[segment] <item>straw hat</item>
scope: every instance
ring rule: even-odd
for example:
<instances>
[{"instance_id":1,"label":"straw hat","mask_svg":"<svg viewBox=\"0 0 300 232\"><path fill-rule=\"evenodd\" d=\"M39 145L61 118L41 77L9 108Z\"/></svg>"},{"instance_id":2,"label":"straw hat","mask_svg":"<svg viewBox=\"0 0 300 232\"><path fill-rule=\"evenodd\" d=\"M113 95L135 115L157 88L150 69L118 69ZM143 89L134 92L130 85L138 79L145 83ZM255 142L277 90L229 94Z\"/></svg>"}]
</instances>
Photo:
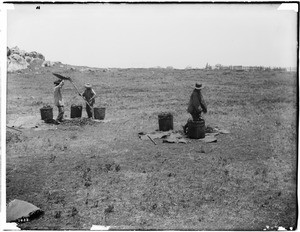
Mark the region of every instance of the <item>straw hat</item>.
<instances>
[{"instance_id":1,"label":"straw hat","mask_svg":"<svg viewBox=\"0 0 300 232\"><path fill-rule=\"evenodd\" d=\"M196 83L195 85L195 89L199 90L203 89L203 88L202 84Z\"/></svg>"},{"instance_id":2,"label":"straw hat","mask_svg":"<svg viewBox=\"0 0 300 232\"><path fill-rule=\"evenodd\" d=\"M84 86L86 87L84 88L92 88L92 85L88 83L87 82Z\"/></svg>"}]
</instances>

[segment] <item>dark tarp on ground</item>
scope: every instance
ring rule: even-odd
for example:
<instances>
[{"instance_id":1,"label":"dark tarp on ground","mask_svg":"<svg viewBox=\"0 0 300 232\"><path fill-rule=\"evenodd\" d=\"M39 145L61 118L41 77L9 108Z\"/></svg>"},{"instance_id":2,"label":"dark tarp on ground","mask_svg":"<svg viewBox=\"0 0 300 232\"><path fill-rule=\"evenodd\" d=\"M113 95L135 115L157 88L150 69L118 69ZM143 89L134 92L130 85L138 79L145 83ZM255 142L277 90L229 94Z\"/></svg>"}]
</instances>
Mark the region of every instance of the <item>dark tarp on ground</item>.
<instances>
[{"instance_id":1,"label":"dark tarp on ground","mask_svg":"<svg viewBox=\"0 0 300 232\"><path fill-rule=\"evenodd\" d=\"M169 130L171 131L164 131L166 132L159 131L148 133L140 132L138 137L142 140L149 140L149 136L152 140L159 138L162 138L164 143L182 143L186 144L187 142L188 141L184 138L187 137L178 132ZM231 132L229 131L224 129L220 129L217 127L213 128L211 127L207 127L208 130L206 131L205 138L201 139L197 139L206 143L217 142L217 140L216 136L220 134L228 134Z\"/></svg>"}]
</instances>

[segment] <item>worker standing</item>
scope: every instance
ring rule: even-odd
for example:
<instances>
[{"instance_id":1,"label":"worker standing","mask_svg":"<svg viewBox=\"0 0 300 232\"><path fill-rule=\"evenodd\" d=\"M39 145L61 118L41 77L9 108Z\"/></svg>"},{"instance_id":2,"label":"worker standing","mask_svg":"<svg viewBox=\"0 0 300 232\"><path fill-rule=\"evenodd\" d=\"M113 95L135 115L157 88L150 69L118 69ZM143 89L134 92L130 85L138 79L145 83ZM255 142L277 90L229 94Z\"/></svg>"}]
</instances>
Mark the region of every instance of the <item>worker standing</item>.
<instances>
[{"instance_id":1,"label":"worker standing","mask_svg":"<svg viewBox=\"0 0 300 232\"><path fill-rule=\"evenodd\" d=\"M86 83L85 86L85 90L81 95L89 104L86 103L86 111L89 119L90 118L93 116L92 108L95 103L95 99L96 95L95 91L92 89L92 85L88 83Z\"/></svg>"},{"instance_id":2,"label":"worker standing","mask_svg":"<svg viewBox=\"0 0 300 232\"><path fill-rule=\"evenodd\" d=\"M58 80L54 82L55 87L54 88L54 105L58 107L58 115L56 120L55 123L58 124L63 121L64 111L64 104L62 96L62 88L64 84L64 81L62 80Z\"/></svg>"},{"instance_id":3,"label":"worker standing","mask_svg":"<svg viewBox=\"0 0 300 232\"><path fill-rule=\"evenodd\" d=\"M195 87L190 97L189 103L188 107L187 112L190 113L193 119L193 121L198 121L202 120L201 114L203 113L207 113L207 106L202 95L201 90L203 88L202 84L197 83L196 82ZM188 126L188 122L184 127L183 125L184 133L187 133Z\"/></svg>"}]
</instances>

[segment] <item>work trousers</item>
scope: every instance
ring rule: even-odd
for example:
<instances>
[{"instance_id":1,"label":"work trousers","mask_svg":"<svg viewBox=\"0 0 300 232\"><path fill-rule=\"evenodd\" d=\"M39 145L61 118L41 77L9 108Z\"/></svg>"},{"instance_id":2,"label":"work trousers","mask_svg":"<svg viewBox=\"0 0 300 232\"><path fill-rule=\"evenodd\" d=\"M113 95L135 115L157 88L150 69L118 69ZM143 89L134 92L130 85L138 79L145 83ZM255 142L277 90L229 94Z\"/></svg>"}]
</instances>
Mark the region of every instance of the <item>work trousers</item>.
<instances>
[{"instance_id":1,"label":"work trousers","mask_svg":"<svg viewBox=\"0 0 300 232\"><path fill-rule=\"evenodd\" d=\"M90 118L91 118L93 114L91 106L92 108L93 106L93 104L90 104L90 107L87 103L86 106L86 111L89 119Z\"/></svg>"},{"instance_id":2,"label":"work trousers","mask_svg":"<svg viewBox=\"0 0 300 232\"><path fill-rule=\"evenodd\" d=\"M64 106L57 106L58 108L58 115L56 120L61 122L63 120L64 112Z\"/></svg>"}]
</instances>

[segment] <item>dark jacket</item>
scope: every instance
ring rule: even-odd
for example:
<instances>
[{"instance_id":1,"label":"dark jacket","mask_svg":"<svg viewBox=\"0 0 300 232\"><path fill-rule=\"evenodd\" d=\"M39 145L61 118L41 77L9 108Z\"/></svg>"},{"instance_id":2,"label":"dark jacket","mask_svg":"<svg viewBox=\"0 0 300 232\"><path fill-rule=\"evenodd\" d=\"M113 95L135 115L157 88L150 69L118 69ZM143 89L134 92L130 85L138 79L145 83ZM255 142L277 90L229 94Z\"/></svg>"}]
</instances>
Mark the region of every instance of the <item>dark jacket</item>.
<instances>
[{"instance_id":1,"label":"dark jacket","mask_svg":"<svg viewBox=\"0 0 300 232\"><path fill-rule=\"evenodd\" d=\"M195 88L190 97L190 99L187 111L192 114L195 113L201 113L203 111L205 114L207 111L207 106L202 95L200 90L196 90Z\"/></svg>"},{"instance_id":2,"label":"dark jacket","mask_svg":"<svg viewBox=\"0 0 300 232\"><path fill-rule=\"evenodd\" d=\"M96 94L94 90L92 89L86 89L82 95L86 100L88 102L91 104L94 104L95 102L95 98Z\"/></svg>"}]
</instances>

